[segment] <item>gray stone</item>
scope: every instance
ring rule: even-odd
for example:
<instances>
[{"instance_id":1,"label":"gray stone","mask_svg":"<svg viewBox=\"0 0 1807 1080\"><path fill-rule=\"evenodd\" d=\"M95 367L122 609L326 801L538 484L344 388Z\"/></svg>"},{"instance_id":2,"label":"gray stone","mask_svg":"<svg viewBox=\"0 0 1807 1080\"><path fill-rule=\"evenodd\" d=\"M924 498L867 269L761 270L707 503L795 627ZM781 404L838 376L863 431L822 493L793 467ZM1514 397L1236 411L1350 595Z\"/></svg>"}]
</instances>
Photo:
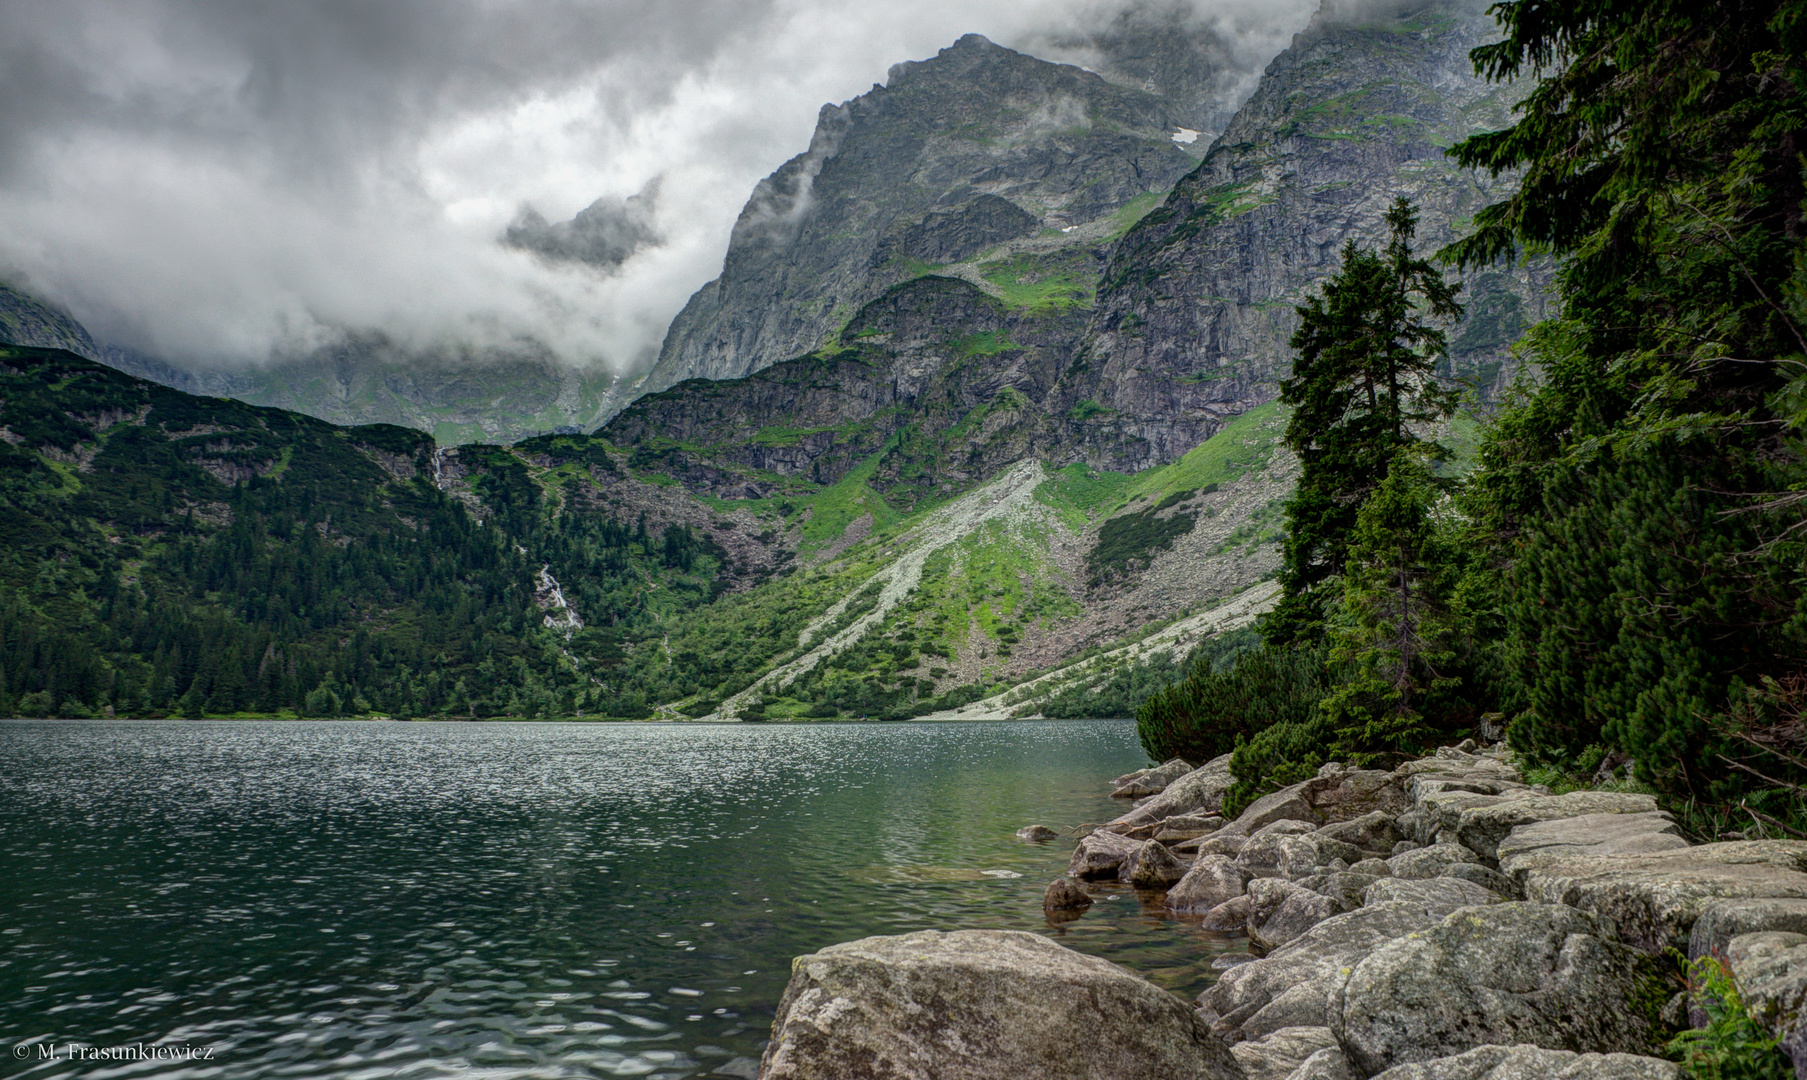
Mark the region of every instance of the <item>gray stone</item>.
<instances>
[{"instance_id":1,"label":"gray stone","mask_svg":"<svg viewBox=\"0 0 1807 1080\"><path fill-rule=\"evenodd\" d=\"M1082 911L1092 905L1093 900L1078 884L1065 877L1054 880L1045 890L1043 907L1045 911Z\"/></svg>"},{"instance_id":2,"label":"gray stone","mask_svg":"<svg viewBox=\"0 0 1807 1080\"><path fill-rule=\"evenodd\" d=\"M1335 1001L1329 1023L1357 1071L1369 1076L1401 1064L1457 1054L1482 1045L1528 1043L1549 1047L1585 1046L1605 1052L1635 1052L1650 1045L1650 1021L1625 1005L1640 996L1640 959L1632 949L1612 940L1593 915L1561 906L1509 902L1490 906L1459 908L1434 928L1383 945L1355 964Z\"/></svg>"},{"instance_id":3,"label":"gray stone","mask_svg":"<svg viewBox=\"0 0 1807 1080\"><path fill-rule=\"evenodd\" d=\"M1404 878L1429 878L1442 876L1445 870L1451 866L1464 863L1478 864L1479 860L1475 854L1464 846L1456 844L1436 844L1392 856L1387 862L1393 876Z\"/></svg>"},{"instance_id":4,"label":"gray stone","mask_svg":"<svg viewBox=\"0 0 1807 1080\"><path fill-rule=\"evenodd\" d=\"M1379 1074L1372 1080L1681 1080L1681 1070L1672 1062L1624 1053L1579 1053L1521 1044L1512 1046L1485 1045L1459 1055L1398 1066Z\"/></svg>"},{"instance_id":5,"label":"gray stone","mask_svg":"<svg viewBox=\"0 0 1807 1080\"><path fill-rule=\"evenodd\" d=\"M1347 1058L1339 1048L1327 1048L1318 1051L1308 1057L1286 1080L1358 1080Z\"/></svg>"},{"instance_id":6,"label":"gray stone","mask_svg":"<svg viewBox=\"0 0 1807 1080\"><path fill-rule=\"evenodd\" d=\"M1356 873L1352 871L1337 871L1326 875L1319 879L1306 879L1299 882L1313 891L1343 901L1345 911L1361 906L1366 890L1382 878L1376 875Z\"/></svg>"},{"instance_id":7,"label":"gray stone","mask_svg":"<svg viewBox=\"0 0 1807 1080\"><path fill-rule=\"evenodd\" d=\"M1149 889L1165 889L1182 879L1188 871L1188 867L1160 842L1151 840L1144 844L1120 866L1120 877L1138 888Z\"/></svg>"},{"instance_id":8,"label":"gray stone","mask_svg":"<svg viewBox=\"0 0 1807 1080\"><path fill-rule=\"evenodd\" d=\"M1223 828L1226 822L1221 816L1179 815L1161 821L1154 827L1153 838L1167 843L1192 839L1209 835Z\"/></svg>"},{"instance_id":9,"label":"gray stone","mask_svg":"<svg viewBox=\"0 0 1807 1080\"><path fill-rule=\"evenodd\" d=\"M1379 877L1391 875L1391 868L1385 860L1377 858L1367 858L1355 863L1350 866L1349 871L1353 873Z\"/></svg>"},{"instance_id":10,"label":"gray stone","mask_svg":"<svg viewBox=\"0 0 1807 1080\"><path fill-rule=\"evenodd\" d=\"M1320 1027L1290 1027L1279 1029L1258 1040L1244 1041L1233 1045L1232 1051L1249 1080L1286 1080L1310 1057L1319 1051L1337 1046L1328 1028Z\"/></svg>"},{"instance_id":11,"label":"gray stone","mask_svg":"<svg viewBox=\"0 0 1807 1080\"><path fill-rule=\"evenodd\" d=\"M1496 870L1478 864L1458 863L1446 867L1439 876L1461 879L1481 886L1506 898L1517 900L1523 898L1518 882Z\"/></svg>"},{"instance_id":12,"label":"gray stone","mask_svg":"<svg viewBox=\"0 0 1807 1080\"><path fill-rule=\"evenodd\" d=\"M1724 842L1638 855L1592 855L1542 856L1528 867L1517 865L1514 876L1522 882L1526 899L1548 904L1564 904L1611 918L1616 925L1621 939L1653 955L1668 947L1685 948L1691 928L1708 905L1716 901L1774 898L1807 899L1807 841L1763 841Z\"/></svg>"},{"instance_id":13,"label":"gray stone","mask_svg":"<svg viewBox=\"0 0 1807 1080\"><path fill-rule=\"evenodd\" d=\"M1178 757L1174 757L1157 765L1135 770L1114 778L1111 782L1114 787L1119 787L1147 776L1159 770L1179 765L1181 774L1195 768Z\"/></svg>"},{"instance_id":14,"label":"gray stone","mask_svg":"<svg viewBox=\"0 0 1807 1080\"><path fill-rule=\"evenodd\" d=\"M1662 812L1617 814L1590 814L1556 820L1541 821L1515 827L1497 846L1496 857L1503 872L1513 874L1544 861L1575 856L1630 855L1682 849L1689 846L1670 817Z\"/></svg>"},{"instance_id":15,"label":"gray stone","mask_svg":"<svg viewBox=\"0 0 1807 1080\"><path fill-rule=\"evenodd\" d=\"M1404 835L1397 826L1394 816L1381 811L1374 811L1356 818L1328 825L1319 830L1319 834L1351 845L1364 851L1389 851Z\"/></svg>"},{"instance_id":16,"label":"gray stone","mask_svg":"<svg viewBox=\"0 0 1807 1080\"><path fill-rule=\"evenodd\" d=\"M1363 893L1363 904L1371 904L1401 901L1421 905L1425 910L1437 912L1440 917L1462 907L1501 902L1506 898L1482 886L1462 879L1440 877L1428 879L1385 878L1377 881Z\"/></svg>"},{"instance_id":17,"label":"gray stone","mask_svg":"<svg viewBox=\"0 0 1807 1080\"><path fill-rule=\"evenodd\" d=\"M1198 858L1217 853L1231 857L1238 855L1249 839L1242 834L1229 832L1225 830L1212 837L1206 838L1195 846Z\"/></svg>"},{"instance_id":18,"label":"gray stone","mask_svg":"<svg viewBox=\"0 0 1807 1080\"><path fill-rule=\"evenodd\" d=\"M1269 954L1327 919L1350 910L1354 904L1276 879L1258 879L1250 885L1251 910L1248 925L1251 949L1261 954Z\"/></svg>"},{"instance_id":19,"label":"gray stone","mask_svg":"<svg viewBox=\"0 0 1807 1080\"><path fill-rule=\"evenodd\" d=\"M1200 924L1200 929L1222 933L1233 933L1245 931L1250 908L1249 898L1245 895L1232 898L1207 912Z\"/></svg>"},{"instance_id":20,"label":"gray stone","mask_svg":"<svg viewBox=\"0 0 1807 1080\"><path fill-rule=\"evenodd\" d=\"M1229 1050L1180 999L1112 963L1063 948L1039 934L971 930L946 933L930 931L839 944L796 959L759 1072L764 1080L844 1080L850 1076L894 1080L990 1080L997 1077L1095 1078L1129 1076L1183 1080L1237 1080L1244 1074Z\"/></svg>"},{"instance_id":21,"label":"gray stone","mask_svg":"<svg viewBox=\"0 0 1807 1080\"><path fill-rule=\"evenodd\" d=\"M1015 834L1019 839L1035 842L1044 842L1058 839L1059 833L1054 830L1041 825L1035 824L1019 829Z\"/></svg>"},{"instance_id":22,"label":"gray stone","mask_svg":"<svg viewBox=\"0 0 1807 1080\"><path fill-rule=\"evenodd\" d=\"M1346 861L1359 861L1362 852L1347 843L1313 832L1291 836L1284 832L1263 830L1250 838L1240 851L1236 860L1249 877L1279 876L1291 878L1302 877L1334 858L1341 858Z\"/></svg>"},{"instance_id":23,"label":"gray stone","mask_svg":"<svg viewBox=\"0 0 1807 1080\"><path fill-rule=\"evenodd\" d=\"M1333 823L1353 821L1379 812L1390 818L1406 809L1407 802L1401 781L1390 772L1375 770L1351 769L1328 775L1324 772L1304 785L1305 798L1323 821Z\"/></svg>"},{"instance_id":24,"label":"gray stone","mask_svg":"<svg viewBox=\"0 0 1807 1080\"><path fill-rule=\"evenodd\" d=\"M1654 795L1591 791L1577 791L1561 795L1535 795L1503 801L1491 806L1477 806L1463 809L1453 825L1461 843L1489 860L1496 857L1498 845L1516 828L1534 823L1599 814L1645 814L1657 812Z\"/></svg>"},{"instance_id":25,"label":"gray stone","mask_svg":"<svg viewBox=\"0 0 1807 1080\"><path fill-rule=\"evenodd\" d=\"M1232 825L1245 834L1252 835L1264 826L1277 821L1287 820L1307 822L1315 828L1324 824L1322 815L1316 811L1306 797L1306 784L1301 782L1263 796L1251 803Z\"/></svg>"},{"instance_id":26,"label":"gray stone","mask_svg":"<svg viewBox=\"0 0 1807 1080\"><path fill-rule=\"evenodd\" d=\"M1260 960L1231 969L1200 997L1200 1003L1218 1018L1213 1027L1231 1037L1255 1038L1287 1026L1328 1026L1328 997L1341 983L1341 971L1387 941L1440 922L1444 912L1431 913L1424 905L1411 902L1378 903L1324 920ZM1229 903L1242 905L1245 917L1251 902L1245 896Z\"/></svg>"},{"instance_id":27,"label":"gray stone","mask_svg":"<svg viewBox=\"0 0 1807 1080\"><path fill-rule=\"evenodd\" d=\"M1391 854L1395 856L1411 851L1416 850L1421 846L1416 841L1409 840L1402 840L1395 844L1391 850Z\"/></svg>"},{"instance_id":28,"label":"gray stone","mask_svg":"<svg viewBox=\"0 0 1807 1080\"><path fill-rule=\"evenodd\" d=\"M1207 912L1229 900L1244 894L1247 876L1229 857L1221 855L1207 855L1199 858L1166 896L1165 903L1170 910L1183 913Z\"/></svg>"},{"instance_id":29,"label":"gray stone","mask_svg":"<svg viewBox=\"0 0 1807 1080\"><path fill-rule=\"evenodd\" d=\"M1794 1062L1797 1076L1807 1074L1807 1057L1799 1052L1807 1042L1807 947L1807 935L1781 931L1767 931L1734 936L1725 955L1749 1013L1782 1043Z\"/></svg>"},{"instance_id":30,"label":"gray stone","mask_svg":"<svg viewBox=\"0 0 1807 1080\"><path fill-rule=\"evenodd\" d=\"M1192 771L1192 767L1182 760L1175 758L1157 767L1136 775L1120 784L1111 794L1113 798L1136 798L1161 794L1172 783Z\"/></svg>"},{"instance_id":31,"label":"gray stone","mask_svg":"<svg viewBox=\"0 0 1807 1080\"><path fill-rule=\"evenodd\" d=\"M1690 960L1713 954L1724 956L1733 938L1740 935L1769 931L1807 933L1807 899L1759 899L1716 901L1706 904L1693 924L1689 934L1688 955Z\"/></svg>"},{"instance_id":32,"label":"gray stone","mask_svg":"<svg viewBox=\"0 0 1807 1080\"><path fill-rule=\"evenodd\" d=\"M1143 842L1129 839L1108 831L1097 831L1081 839L1069 861L1068 875L1082 880L1117 879L1121 866L1140 849Z\"/></svg>"},{"instance_id":33,"label":"gray stone","mask_svg":"<svg viewBox=\"0 0 1807 1080\"><path fill-rule=\"evenodd\" d=\"M1134 827L1164 820L1175 816L1196 814L1213 815L1221 809L1223 795L1235 782L1229 771L1230 755L1223 755L1169 783L1161 793L1110 823L1111 828Z\"/></svg>"}]
</instances>

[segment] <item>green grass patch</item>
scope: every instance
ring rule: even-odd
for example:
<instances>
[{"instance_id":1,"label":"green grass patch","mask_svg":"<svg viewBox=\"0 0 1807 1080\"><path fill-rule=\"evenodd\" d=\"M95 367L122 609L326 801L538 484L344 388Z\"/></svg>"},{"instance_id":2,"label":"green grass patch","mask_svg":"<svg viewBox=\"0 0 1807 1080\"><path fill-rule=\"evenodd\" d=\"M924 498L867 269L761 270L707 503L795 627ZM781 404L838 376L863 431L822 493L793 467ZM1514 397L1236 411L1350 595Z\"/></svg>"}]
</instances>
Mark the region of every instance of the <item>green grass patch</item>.
<instances>
[{"instance_id":1,"label":"green grass patch","mask_svg":"<svg viewBox=\"0 0 1807 1080\"><path fill-rule=\"evenodd\" d=\"M985 280L1001 289L1003 302L1011 307L1034 313L1047 313L1091 305L1095 299L1097 275L1089 254L1084 251L1061 251L1046 255L1020 254L1007 260L985 265L982 272Z\"/></svg>"},{"instance_id":2,"label":"green grass patch","mask_svg":"<svg viewBox=\"0 0 1807 1080\"><path fill-rule=\"evenodd\" d=\"M1111 215L1110 228L1107 239L1116 240L1125 234L1167 198L1168 191L1146 193L1135 197Z\"/></svg>"},{"instance_id":3,"label":"green grass patch","mask_svg":"<svg viewBox=\"0 0 1807 1080\"><path fill-rule=\"evenodd\" d=\"M1006 330L996 330L966 335L959 338L953 343L953 349L958 355L970 357L992 356L1019 348L1009 337Z\"/></svg>"},{"instance_id":4,"label":"green grass patch","mask_svg":"<svg viewBox=\"0 0 1807 1080\"><path fill-rule=\"evenodd\" d=\"M1190 451L1177 462L1139 473L1123 494L1124 504L1140 497L1165 497L1173 492L1232 482L1267 465L1282 434L1286 414L1278 402L1271 402L1238 415L1210 438Z\"/></svg>"},{"instance_id":5,"label":"green grass patch","mask_svg":"<svg viewBox=\"0 0 1807 1080\"><path fill-rule=\"evenodd\" d=\"M1100 511L1122 504L1125 492L1136 480L1131 474L1093 469L1083 463L1075 463L1056 471L1035 490L1034 498L1057 511L1063 523L1074 529L1083 529Z\"/></svg>"}]
</instances>

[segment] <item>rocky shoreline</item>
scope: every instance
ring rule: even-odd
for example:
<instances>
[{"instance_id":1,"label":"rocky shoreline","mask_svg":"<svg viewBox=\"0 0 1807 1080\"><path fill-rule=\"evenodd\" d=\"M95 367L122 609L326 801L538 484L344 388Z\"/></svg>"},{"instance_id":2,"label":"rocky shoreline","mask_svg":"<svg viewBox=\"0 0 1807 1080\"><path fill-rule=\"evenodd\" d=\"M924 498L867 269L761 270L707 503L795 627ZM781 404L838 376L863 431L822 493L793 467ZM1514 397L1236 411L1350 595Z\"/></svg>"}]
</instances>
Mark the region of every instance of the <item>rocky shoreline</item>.
<instances>
[{"instance_id":1,"label":"rocky shoreline","mask_svg":"<svg viewBox=\"0 0 1807 1080\"><path fill-rule=\"evenodd\" d=\"M1706 1023L1702 1003L1681 989L1682 958L1719 957L1736 981L1752 1016L1778 1040L1798 1080L1807 1080L1807 842L1760 840L1691 845L1649 795L1588 790L1559 795L1526 783L1503 750L1466 743L1385 772L1326 765L1315 778L1260 798L1230 822L1218 813L1232 781L1228 755L1197 768L1178 760L1118 778L1116 794L1138 801L1115 821L1082 829L1065 877L1050 884L1043 903L1051 918L1077 918L1091 902L1083 882L1117 881L1164 892L1164 906L1216 931L1247 934L1250 952L1190 1005L1116 965L1071 951L1038 934L1003 931L926 932L851 942L796 959L760 1077L819 1078L1163 1077L1225 1080L1681 1080L1677 1063L1654 1056L1673 1033ZM1036 825L1018 835L1050 843L1060 834Z\"/></svg>"}]
</instances>

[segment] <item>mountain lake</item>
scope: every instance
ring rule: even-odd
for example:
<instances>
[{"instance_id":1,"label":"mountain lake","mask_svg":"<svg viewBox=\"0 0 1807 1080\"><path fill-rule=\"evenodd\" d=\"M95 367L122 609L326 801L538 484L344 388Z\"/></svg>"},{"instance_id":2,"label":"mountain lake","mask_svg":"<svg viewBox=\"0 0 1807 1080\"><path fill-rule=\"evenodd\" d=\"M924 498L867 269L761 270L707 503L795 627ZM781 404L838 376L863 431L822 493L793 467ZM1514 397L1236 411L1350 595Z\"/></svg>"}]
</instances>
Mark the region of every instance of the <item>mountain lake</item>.
<instances>
[{"instance_id":1,"label":"mountain lake","mask_svg":"<svg viewBox=\"0 0 1807 1080\"><path fill-rule=\"evenodd\" d=\"M1034 931L1120 963L1188 998L1210 983L1214 956L1241 946L1163 915L1153 897L1111 886L1079 920L1051 924L1040 908L1041 891L1064 871L1071 840L1027 844L1012 834L1031 822L1059 829L1109 819L1128 807L1107 797L1109 778L1147 763L1131 722L1119 720L783 725L15 720L0 725L0 1074L21 1076L371 1078L753 1077L794 957L843 940L926 929L1003 928Z\"/></svg>"}]
</instances>

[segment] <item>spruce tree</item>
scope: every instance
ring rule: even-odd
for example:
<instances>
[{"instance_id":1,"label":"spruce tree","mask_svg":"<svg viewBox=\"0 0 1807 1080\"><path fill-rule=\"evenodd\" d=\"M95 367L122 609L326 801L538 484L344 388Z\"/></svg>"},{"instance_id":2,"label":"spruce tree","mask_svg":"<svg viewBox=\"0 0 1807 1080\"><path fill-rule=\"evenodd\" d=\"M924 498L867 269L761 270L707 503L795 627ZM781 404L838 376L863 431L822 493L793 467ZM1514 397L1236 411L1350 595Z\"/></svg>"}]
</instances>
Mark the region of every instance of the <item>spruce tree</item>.
<instances>
[{"instance_id":1,"label":"spruce tree","mask_svg":"<svg viewBox=\"0 0 1807 1080\"><path fill-rule=\"evenodd\" d=\"M1318 295L1297 308L1302 323L1289 342L1297 353L1291 377L1281 382L1281 401L1293 407L1284 438L1301 462L1301 476L1286 509L1287 532L1280 575L1283 597L1262 627L1265 639L1276 644L1320 638L1330 579L1342 574L1349 537L1361 507L1385 476L1396 453L1423 440L1416 428L1451 415L1457 395L1438 382L1433 368L1448 346L1439 325L1460 319L1459 284L1446 283L1441 272L1410 250L1418 213L1400 196L1385 216L1390 240L1382 252L1364 250L1351 241L1343 247L1341 268Z\"/></svg>"}]
</instances>

